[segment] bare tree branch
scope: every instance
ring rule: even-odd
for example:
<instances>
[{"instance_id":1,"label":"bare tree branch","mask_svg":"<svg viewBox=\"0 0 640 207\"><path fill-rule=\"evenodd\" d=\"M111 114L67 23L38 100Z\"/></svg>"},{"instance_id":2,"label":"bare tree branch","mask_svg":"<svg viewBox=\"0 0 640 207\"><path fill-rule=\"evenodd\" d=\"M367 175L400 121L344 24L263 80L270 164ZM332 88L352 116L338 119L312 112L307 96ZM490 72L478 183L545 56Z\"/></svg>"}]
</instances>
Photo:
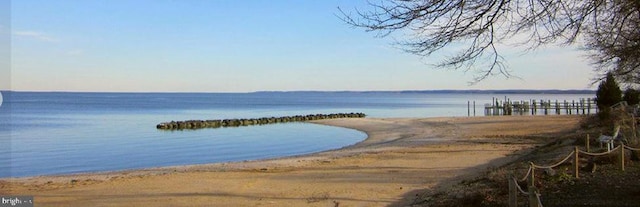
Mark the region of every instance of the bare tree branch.
<instances>
[{"instance_id":1,"label":"bare tree branch","mask_svg":"<svg viewBox=\"0 0 640 207\"><path fill-rule=\"evenodd\" d=\"M339 8L341 19L352 26L365 29L370 32L377 32L377 37L385 37L398 30L409 31L414 35L398 42L405 52L421 56L428 56L453 44L465 46L456 55L446 58L436 65L439 67L475 71L479 74L471 82L476 83L490 76L499 74L512 78L505 65L505 61L496 48L496 44L503 44L517 36L527 36L526 40L516 43L525 51L549 44L571 45L582 39L586 40L585 47L590 52L598 71L612 71L617 76L629 76L622 81L640 81L639 63L640 11L640 1L636 0L382 0L376 3L369 2L370 10L356 10L356 15L352 15ZM480 59L485 60L489 64L478 64Z\"/></svg>"}]
</instances>

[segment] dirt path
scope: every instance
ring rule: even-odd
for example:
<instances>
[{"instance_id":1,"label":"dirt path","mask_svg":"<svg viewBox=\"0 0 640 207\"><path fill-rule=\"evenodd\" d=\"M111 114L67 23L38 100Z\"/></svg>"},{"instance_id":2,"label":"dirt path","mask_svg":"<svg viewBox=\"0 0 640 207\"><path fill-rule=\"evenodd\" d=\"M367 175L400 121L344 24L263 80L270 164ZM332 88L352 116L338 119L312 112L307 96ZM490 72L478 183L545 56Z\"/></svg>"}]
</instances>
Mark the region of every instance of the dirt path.
<instances>
[{"instance_id":1,"label":"dirt path","mask_svg":"<svg viewBox=\"0 0 640 207\"><path fill-rule=\"evenodd\" d=\"M133 171L63 176L51 176L6 180L0 180L0 194L23 195L35 195L36 204L46 206L390 206L403 206L412 202L414 194L437 185L441 186L484 170L488 167L501 164L514 158L513 153L532 146L533 140L520 138L549 134L574 129L578 122L578 116L559 116L537 117L519 117L438 118L420 119L350 119L324 120L316 123L357 129L367 133L370 138L360 143L342 149L310 155L271 160L163 168Z\"/></svg>"}]
</instances>

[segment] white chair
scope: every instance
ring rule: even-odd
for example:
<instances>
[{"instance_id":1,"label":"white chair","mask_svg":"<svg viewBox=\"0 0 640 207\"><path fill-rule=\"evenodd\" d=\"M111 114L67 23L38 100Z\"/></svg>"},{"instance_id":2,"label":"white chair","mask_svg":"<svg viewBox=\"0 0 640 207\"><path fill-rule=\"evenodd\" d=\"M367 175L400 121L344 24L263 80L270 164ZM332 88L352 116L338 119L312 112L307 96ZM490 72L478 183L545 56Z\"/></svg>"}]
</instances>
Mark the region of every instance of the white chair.
<instances>
[{"instance_id":1,"label":"white chair","mask_svg":"<svg viewBox=\"0 0 640 207\"><path fill-rule=\"evenodd\" d=\"M620 126L616 126L614 132L612 136L602 135L598 138L598 140L601 144L606 144L607 148L607 152L611 151L614 147L614 142L617 137L619 134Z\"/></svg>"}]
</instances>

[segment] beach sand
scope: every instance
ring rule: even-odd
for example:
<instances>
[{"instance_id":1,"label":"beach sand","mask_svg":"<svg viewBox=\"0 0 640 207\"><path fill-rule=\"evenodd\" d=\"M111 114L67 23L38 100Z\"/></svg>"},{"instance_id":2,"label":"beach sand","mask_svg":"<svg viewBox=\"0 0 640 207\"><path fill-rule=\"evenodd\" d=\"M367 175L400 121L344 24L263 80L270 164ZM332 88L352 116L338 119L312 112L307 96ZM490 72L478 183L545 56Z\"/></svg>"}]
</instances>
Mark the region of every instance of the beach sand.
<instances>
[{"instance_id":1,"label":"beach sand","mask_svg":"<svg viewBox=\"0 0 640 207\"><path fill-rule=\"evenodd\" d=\"M91 174L5 179L0 180L0 195L34 195L37 206L284 206L405 206L413 202L417 195L438 188L444 188L465 178L469 178L492 167L511 161L535 146L550 140L554 134L577 130L580 116L510 116L506 117L433 118L416 119L404 118L383 119L373 118L322 120L315 123L356 129L367 133L369 137L365 141L340 149L314 154L277 159L204 165L171 167Z\"/></svg>"}]
</instances>

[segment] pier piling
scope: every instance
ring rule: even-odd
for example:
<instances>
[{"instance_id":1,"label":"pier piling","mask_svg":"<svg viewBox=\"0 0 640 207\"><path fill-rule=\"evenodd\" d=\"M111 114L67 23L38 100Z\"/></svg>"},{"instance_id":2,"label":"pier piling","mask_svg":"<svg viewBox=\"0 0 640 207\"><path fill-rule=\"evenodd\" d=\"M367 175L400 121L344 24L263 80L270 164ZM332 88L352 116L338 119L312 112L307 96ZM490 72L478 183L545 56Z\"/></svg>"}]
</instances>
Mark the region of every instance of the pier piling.
<instances>
[{"instance_id":1,"label":"pier piling","mask_svg":"<svg viewBox=\"0 0 640 207\"><path fill-rule=\"evenodd\" d=\"M567 100L560 101L547 99L548 100L535 100L531 99L528 101L512 101L506 97L503 101L493 97L492 103L484 105L484 112L486 116L509 115L515 115L513 114L522 115L526 114L535 115L549 115L551 114L560 115L564 114L569 115L585 115L595 113L597 112L595 100L591 98L567 101ZM468 101L468 116L471 116L471 101ZM475 117L475 100L473 103L473 113Z\"/></svg>"}]
</instances>

